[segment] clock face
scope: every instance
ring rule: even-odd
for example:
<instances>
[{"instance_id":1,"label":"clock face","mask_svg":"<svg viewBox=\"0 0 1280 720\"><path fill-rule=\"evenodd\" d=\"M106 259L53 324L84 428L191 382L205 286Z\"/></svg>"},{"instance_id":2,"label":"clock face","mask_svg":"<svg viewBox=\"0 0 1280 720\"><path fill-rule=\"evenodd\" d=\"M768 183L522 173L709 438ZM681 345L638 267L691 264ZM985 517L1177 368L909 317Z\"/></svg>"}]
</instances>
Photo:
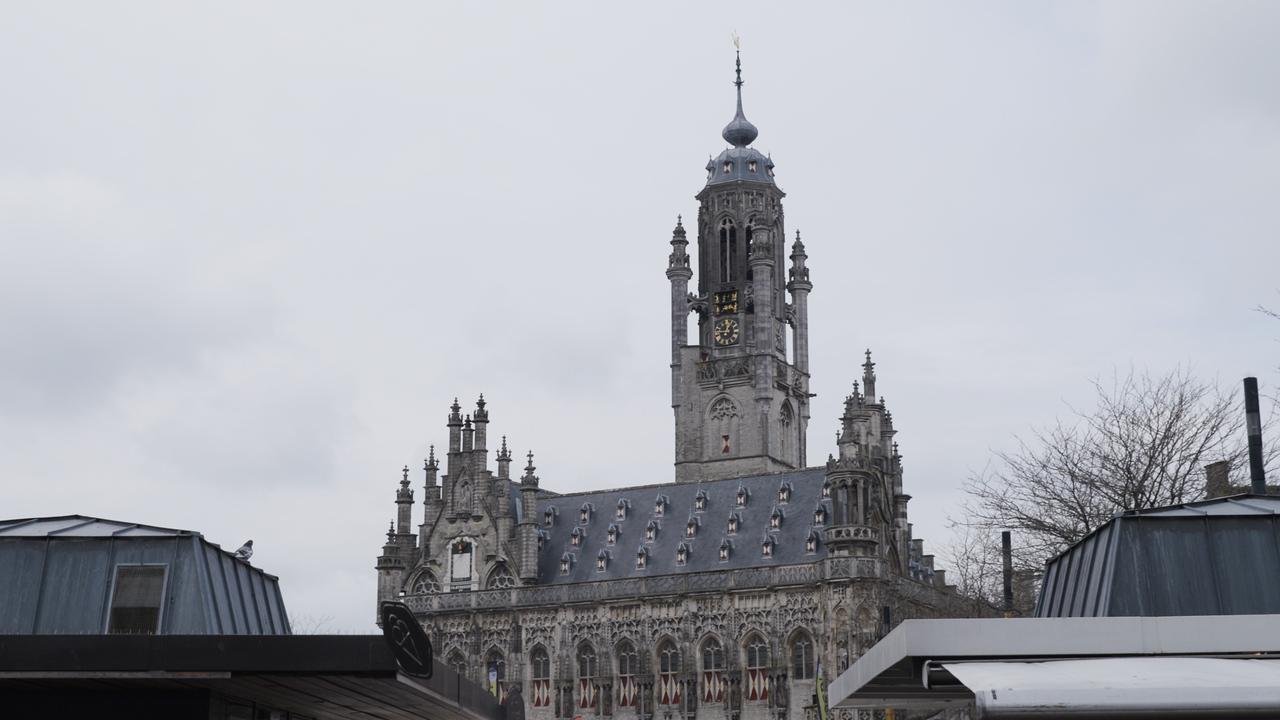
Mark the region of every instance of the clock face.
<instances>
[{"instance_id":1,"label":"clock face","mask_svg":"<svg viewBox=\"0 0 1280 720\"><path fill-rule=\"evenodd\" d=\"M739 329L737 320L732 318L721 318L714 326L713 336L716 343L721 346L726 346L731 345L737 342L739 337Z\"/></svg>"}]
</instances>

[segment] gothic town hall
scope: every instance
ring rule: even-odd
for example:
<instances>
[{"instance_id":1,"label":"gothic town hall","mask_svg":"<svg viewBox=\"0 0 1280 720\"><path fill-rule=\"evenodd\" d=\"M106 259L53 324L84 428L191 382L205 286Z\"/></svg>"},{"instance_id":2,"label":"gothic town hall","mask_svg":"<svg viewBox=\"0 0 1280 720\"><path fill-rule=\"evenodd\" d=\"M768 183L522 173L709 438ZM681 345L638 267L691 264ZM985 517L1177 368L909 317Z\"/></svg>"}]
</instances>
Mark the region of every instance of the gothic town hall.
<instances>
[{"instance_id":1,"label":"gothic town hall","mask_svg":"<svg viewBox=\"0 0 1280 720\"><path fill-rule=\"evenodd\" d=\"M706 165L707 182L697 195L696 249L680 221L673 230L666 273L670 282L672 402L675 424L674 482L561 495L543 486L530 455L516 477L504 438L490 465L489 411L482 396L467 414L455 400L447 417L448 452L426 458L421 523L413 530L414 495L407 467L396 494L397 517L377 562L379 601L399 598L419 616L440 658L460 674L513 701L518 691L531 720L601 717L718 720L803 720L819 673L830 680L902 618L953 615L962 604L912 533L892 415L876 395L877 376L868 351L861 378L845 401L839 438L824 462L811 466L806 438L810 409L808 297L813 287L804 246L797 235L789 245L774 161L751 146L759 131L744 115L739 63L736 114L721 134L729 146ZM688 338L688 314L697 314L697 337Z\"/></svg>"}]
</instances>

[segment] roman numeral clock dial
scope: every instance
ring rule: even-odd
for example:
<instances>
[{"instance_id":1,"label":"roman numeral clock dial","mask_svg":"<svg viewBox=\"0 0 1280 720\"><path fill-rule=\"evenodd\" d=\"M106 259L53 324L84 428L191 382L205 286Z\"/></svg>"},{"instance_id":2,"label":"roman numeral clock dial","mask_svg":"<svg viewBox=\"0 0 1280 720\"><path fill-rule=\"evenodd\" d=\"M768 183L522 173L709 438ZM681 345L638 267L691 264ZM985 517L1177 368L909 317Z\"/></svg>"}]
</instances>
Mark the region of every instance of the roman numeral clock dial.
<instances>
[{"instance_id":1,"label":"roman numeral clock dial","mask_svg":"<svg viewBox=\"0 0 1280 720\"><path fill-rule=\"evenodd\" d=\"M737 320L733 318L721 318L716 322L713 332L713 337L717 345L722 346L727 346L735 344L739 338L739 329Z\"/></svg>"}]
</instances>

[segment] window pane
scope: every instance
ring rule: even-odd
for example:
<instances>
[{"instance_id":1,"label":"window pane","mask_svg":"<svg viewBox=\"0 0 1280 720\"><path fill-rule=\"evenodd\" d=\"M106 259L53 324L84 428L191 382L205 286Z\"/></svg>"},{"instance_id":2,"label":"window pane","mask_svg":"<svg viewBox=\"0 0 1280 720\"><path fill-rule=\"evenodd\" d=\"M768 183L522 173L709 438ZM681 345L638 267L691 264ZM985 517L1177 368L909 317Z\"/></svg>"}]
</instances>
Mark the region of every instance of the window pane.
<instances>
[{"instance_id":1,"label":"window pane","mask_svg":"<svg viewBox=\"0 0 1280 720\"><path fill-rule=\"evenodd\" d=\"M123 566L117 568L115 585L110 612L108 633L153 634L157 632L164 584L165 566Z\"/></svg>"}]
</instances>

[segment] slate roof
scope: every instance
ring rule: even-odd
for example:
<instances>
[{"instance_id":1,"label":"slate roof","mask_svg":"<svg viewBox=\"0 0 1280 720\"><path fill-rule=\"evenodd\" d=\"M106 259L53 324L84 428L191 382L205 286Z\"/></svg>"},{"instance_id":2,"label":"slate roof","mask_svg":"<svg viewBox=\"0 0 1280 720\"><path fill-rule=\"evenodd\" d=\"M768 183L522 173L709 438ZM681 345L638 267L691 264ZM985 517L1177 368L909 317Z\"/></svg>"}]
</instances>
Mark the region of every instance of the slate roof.
<instances>
[{"instance_id":1,"label":"slate roof","mask_svg":"<svg viewBox=\"0 0 1280 720\"><path fill-rule=\"evenodd\" d=\"M1240 495L1120 514L1048 563L1035 614L1040 617L1280 614L1280 502L1280 496Z\"/></svg>"},{"instance_id":2,"label":"slate roof","mask_svg":"<svg viewBox=\"0 0 1280 720\"><path fill-rule=\"evenodd\" d=\"M662 484L539 498L539 527L545 539L539 554L539 585L551 585L658 575L816 562L827 555L821 539L822 526L814 526L815 511L821 504L830 518L830 500L822 498L825 468L810 468L798 471L698 483ZM763 557L762 546L765 536L775 539L772 557ZM727 533L728 518L736 512L740 519L736 534ZM819 538L814 552L806 552L806 538L815 530ZM637 569L637 553L642 546L648 552L645 569ZM732 546L727 560L721 562L718 551L726 539ZM646 528L653 521L658 527L653 542L645 542ZM561 574L561 560L567 553L573 560L568 574ZM783 484L791 487L789 500L779 503L778 493ZM780 528L771 530L770 518L776 510L782 513ZM677 564L677 550L683 543L688 550L685 564ZM746 507L736 505L739 487L747 491ZM700 492L706 496L705 510L696 511L694 505ZM597 559L602 550L608 555L604 571L597 570ZM610 546L608 539L610 525L617 526L618 540ZM685 535L690 519L698 523L693 539ZM655 512L659 495L666 500L661 515ZM618 502L625 504L625 518L617 519ZM545 522L545 513L549 508L555 518L549 527ZM581 523L582 506L588 506L588 522ZM574 546L572 539L575 530L580 530L581 543Z\"/></svg>"}]
</instances>

